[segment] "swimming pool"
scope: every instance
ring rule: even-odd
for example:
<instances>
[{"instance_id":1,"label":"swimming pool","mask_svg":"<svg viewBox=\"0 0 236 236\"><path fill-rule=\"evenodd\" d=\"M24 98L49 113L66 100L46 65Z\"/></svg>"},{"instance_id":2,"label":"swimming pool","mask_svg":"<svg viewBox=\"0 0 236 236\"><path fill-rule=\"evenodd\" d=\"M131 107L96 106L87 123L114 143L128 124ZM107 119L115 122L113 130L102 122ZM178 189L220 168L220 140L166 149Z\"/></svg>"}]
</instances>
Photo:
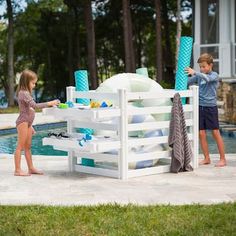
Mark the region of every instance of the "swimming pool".
<instances>
[{"instance_id":1,"label":"swimming pool","mask_svg":"<svg viewBox=\"0 0 236 236\"><path fill-rule=\"evenodd\" d=\"M31 152L32 150L32 155L42 155L63 156L67 155L67 152L55 150L51 147L53 146L43 146L42 143L42 138L47 137L49 132L58 132L58 133L66 130L66 128L58 128L56 129L52 129L36 131L36 133L33 137L32 141L32 145ZM0 153L4 153L13 154L15 150L17 141L17 136L18 135L14 134L2 135L0 137Z\"/></svg>"},{"instance_id":2,"label":"swimming pool","mask_svg":"<svg viewBox=\"0 0 236 236\"><path fill-rule=\"evenodd\" d=\"M221 132L221 133L224 143L225 149L225 153L236 153L236 147L235 143L236 139L236 133L234 132L228 132L225 131ZM207 136L209 147L209 149L210 153L215 154L219 153L218 152L218 149L216 143L212 137L212 136L210 132L207 132ZM200 147L200 142L199 145Z\"/></svg>"},{"instance_id":3,"label":"swimming pool","mask_svg":"<svg viewBox=\"0 0 236 236\"><path fill-rule=\"evenodd\" d=\"M47 137L48 133L50 132L54 132L58 133L66 130L66 127L61 128L42 130L37 131L36 135L33 136L32 145L32 154L35 155L59 155L63 156L67 155L67 152L66 152L55 150L51 147L53 146L42 146L42 138ZM9 134L7 135L1 135L0 138L0 153L6 153L13 154L16 148L17 136L16 134ZM225 147L225 152L228 153L236 153L236 145L234 145L234 144L236 140L236 133L222 132L222 136L224 141ZM208 140L210 153L214 154L218 153L218 151L217 146L210 133L207 133ZM200 152L201 154L201 149Z\"/></svg>"}]
</instances>

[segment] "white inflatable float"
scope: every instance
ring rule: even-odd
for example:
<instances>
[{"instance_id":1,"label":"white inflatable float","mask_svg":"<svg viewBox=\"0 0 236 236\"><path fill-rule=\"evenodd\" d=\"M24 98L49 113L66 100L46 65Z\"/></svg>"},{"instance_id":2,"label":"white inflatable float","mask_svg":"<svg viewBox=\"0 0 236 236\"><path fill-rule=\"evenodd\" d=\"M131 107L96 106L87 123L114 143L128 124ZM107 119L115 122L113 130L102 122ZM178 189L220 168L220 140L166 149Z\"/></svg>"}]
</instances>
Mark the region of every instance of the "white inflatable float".
<instances>
[{"instance_id":1,"label":"white inflatable float","mask_svg":"<svg viewBox=\"0 0 236 236\"><path fill-rule=\"evenodd\" d=\"M118 92L116 91L123 88L130 92L144 92L163 93L164 89L155 81L142 75L131 73L121 73L113 76L105 81L98 87L96 91L101 92ZM150 115L136 115L129 117L129 123L137 123L148 122L158 120L167 120L168 118L166 114L154 114ZM148 99L142 100L138 102L130 102L129 106L142 107L149 107L165 105L170 105L171 103L170 99ZM149 137L162 136L164 131L165 130L155 129L151 130L145 131L140 131L130 132L129 135L131 137ZM154 145L149 145L138 147L134 149L128 150L132 153L138 154L139 153L146 153L152 151L160 151L164 149L164 145L152 144ZM148 167L152 166L156 164L158 160L151 160L149 161L142 161L134 163L130 163L129 168L141 168ZM116 133L109 131L98 131L94 134L103 135L113 135ZM113 123L117 123L116 118L107 122ZM114 101L110 101L115 105L116 105Z\"/></svg>"}]
</instances>

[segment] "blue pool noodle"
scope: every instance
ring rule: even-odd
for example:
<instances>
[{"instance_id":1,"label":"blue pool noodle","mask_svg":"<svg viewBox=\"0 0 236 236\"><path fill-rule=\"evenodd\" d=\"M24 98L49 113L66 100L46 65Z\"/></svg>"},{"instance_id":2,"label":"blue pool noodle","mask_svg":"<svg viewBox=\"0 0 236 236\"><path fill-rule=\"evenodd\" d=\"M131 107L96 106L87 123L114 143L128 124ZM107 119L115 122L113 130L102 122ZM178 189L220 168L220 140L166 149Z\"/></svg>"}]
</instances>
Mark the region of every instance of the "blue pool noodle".
<instances>
[{"instance_id":1,"label":"blue pool noodle","mask_svg":"<svg viewBox=\"0 0 236 236\"><path fill-rule=\"evenodd\" d=\"M75 80L76 91L89 91L88 78L88 74L87 70L78 70L74 72ZM84 105L88 105L90 104L90 100L86 98L77 98L76 101L78 103L80 103ZM80 128L80 132L84 133L91 134L93 133L92 129L88 129Z\"/></svg>"},{"instance_id":2,"label":"blue pool noodle","mask_svg":"<svg viewBox=\"0 0 236 236\"><path fill-rule=\"evenodd\" d=\"M78 70L74 72L75 82L76 91L87 91L89 90L88 79L88 74L87 70ZM89 105L90 103L89 99L81 98L79 98L75 100L77 101L75 102L80 103L85 105Z\"/></svg>"},{"instance_id":3,"label":"blue pool noodle","mask_svg":"<svg viewBox=\"0 0 236 236\"><path fill-rule=\"evenodd\" d=\"M75 82L76 91L89 91L88 78L88 74L87 70L78 70L74 72ZM94 166L94 160L85 158L82 158L82 165L89 166ZM88 105L90 104L90 100L86 98L77 98L76 101L78 103L85 104L83 105ZM93 130L88 128L81 128L80 127L79 132L88 134L92 134L93 132Z\"/></svg>"},{"instance_id":4,"label":"blue pool noodle","mask_svg":"<svg viewBox=\"0 0 236 236\"><path fill-rule=\"evenodd\" d=\"M178 58L177 70L175 80L175 90L186 90L187 88L188 75L186 74L185 69L185 68L190 66L191 58L192 51L193 39L192 37L188 37L184 36L180 38L180 45L179 49ZM184 103L185 103L185 99L181 101Z\"/></svg>"},{"instance_id":5,"label":"blue pool noodle","mask_svg":"<svg viewBox=\"0 0 236 236\"><path fill-rule=\"evenodd\" d=\"M136 74L138 74L142 75L146 77L150 77L148 75L148 71L146 67L141 67L143 68L137 68L136 70Z\"/></svg>"}]
</instances>

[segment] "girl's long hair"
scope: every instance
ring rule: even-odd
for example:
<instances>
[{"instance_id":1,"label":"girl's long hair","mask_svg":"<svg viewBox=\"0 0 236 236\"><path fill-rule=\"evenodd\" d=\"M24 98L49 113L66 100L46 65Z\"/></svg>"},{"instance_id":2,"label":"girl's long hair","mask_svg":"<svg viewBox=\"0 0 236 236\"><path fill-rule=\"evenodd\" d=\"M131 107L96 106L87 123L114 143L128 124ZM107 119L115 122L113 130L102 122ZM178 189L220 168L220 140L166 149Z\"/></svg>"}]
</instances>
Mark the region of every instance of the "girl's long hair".
<instances>
[{"instance_id":1,"label":"girl's long hair","mask_svg":"<svg viewBox=\"0 0 236 236\"><path fill-rule=\"evenodd\" d=\"M25 69L27 70L24 70L21 74L20 78L19 83L16 94L18 96L19 91L22 90L28 91L31 95L32 92L30 86L30 81L34 80L35 79L37 80L38 78L35 72Z\"/></svg>"}]
</instances>

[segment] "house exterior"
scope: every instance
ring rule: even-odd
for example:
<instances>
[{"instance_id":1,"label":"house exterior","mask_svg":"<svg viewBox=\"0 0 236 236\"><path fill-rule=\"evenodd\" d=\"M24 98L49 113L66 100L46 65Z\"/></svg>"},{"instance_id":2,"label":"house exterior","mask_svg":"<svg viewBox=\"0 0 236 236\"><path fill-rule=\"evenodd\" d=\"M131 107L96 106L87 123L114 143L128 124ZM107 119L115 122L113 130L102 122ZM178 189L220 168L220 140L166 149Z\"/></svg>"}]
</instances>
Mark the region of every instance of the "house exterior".
<instances>
[{"instance_id":1,"label":"house exterior","mask_svg":"<svg viewBox=\"0 0 236 236\"><path fill-rule=\"evenodd\" d=\"M236 124L236 0L194 0L193 8L194 20L193 24L194 28L193 65L196 70L199 70L197 60L200 55L205 52L212 54L214 61L214 70L218 72L220 77L222 80L221 85L218 90L218 95L219 117L221 121Z\"/></svg>"},{"instance_id":2,"label":"house exterior","mask_svg":"<svg viewBox=\"0 0 236 236\"><path fill-rule=\"evenodd\" d=\"M195 0L193 12L194 12L194 43L193 54L194 68L198 69L197 60L199 55L205 52L212 54L215 60L214 66L214 70L218 72L221 78L229 79L236 78L236 0Z\"/></svg>"}]
</instances>

